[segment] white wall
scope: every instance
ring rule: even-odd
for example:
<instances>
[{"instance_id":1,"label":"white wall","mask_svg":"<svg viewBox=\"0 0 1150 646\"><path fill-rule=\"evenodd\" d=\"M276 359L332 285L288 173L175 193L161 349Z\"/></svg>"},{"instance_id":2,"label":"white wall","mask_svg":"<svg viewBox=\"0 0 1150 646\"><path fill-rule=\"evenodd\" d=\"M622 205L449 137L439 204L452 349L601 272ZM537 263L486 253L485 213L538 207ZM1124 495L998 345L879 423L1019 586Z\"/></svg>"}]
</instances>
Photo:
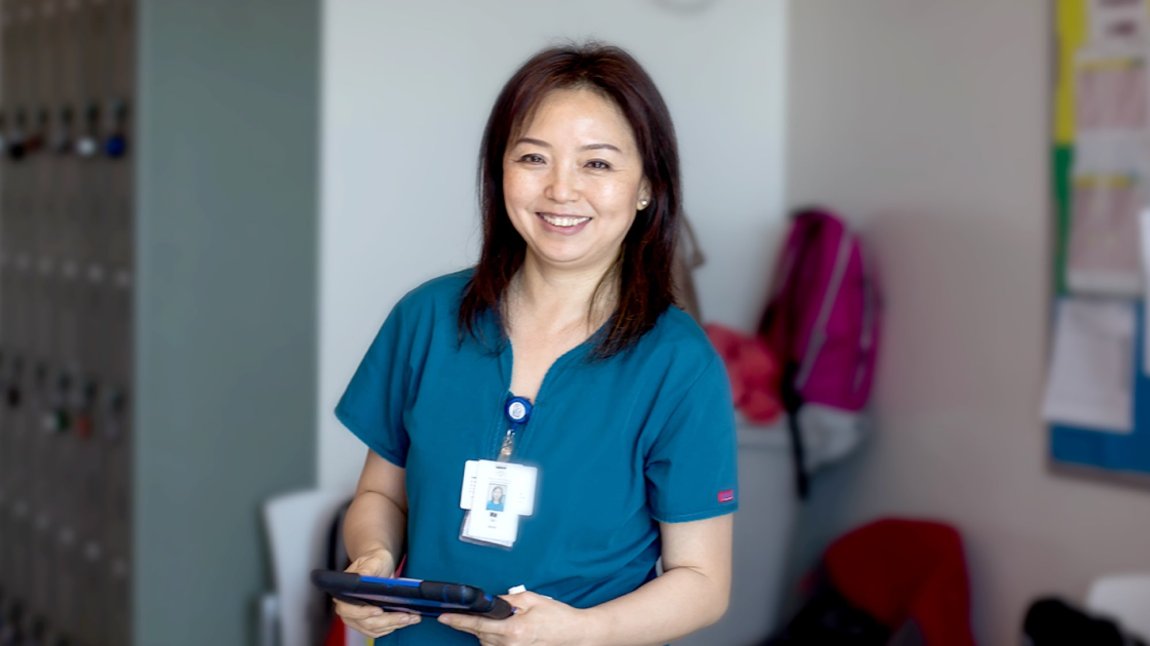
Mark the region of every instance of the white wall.
<instances>
[{"instance_id":1,"label":"white wall","mask_svg":"<svg viewBox=\"0 0 1150 646\"><path fill-rule=\"evenodd\" d=\"M878 434L864 456L817 481L814 509L823 514L808 532L825 537L878 514L922 515L952 520L965 534L974 593L974 613L981 644L1017 644L1025 606L1038 594L1052 593L1080 599L1090 578L1110 570L1149 569L1150 497L1147 492L1051 475L1047 465L1047 439L1038 411L1046 353L1053 214L1049 198L1050 3L973 0L958 2L801 0L791 7L788 118L787 194L795 203L819 198L856 217L875 246L885 283L887 325L876 396Z\"/></svg>"},{"instance_id":2,"label":"white wall","mask_svg":"<svg viewBox=\"0 0 1150 646\"><path fill-rule=\"evenodd\" d=\"M566 2L536 0L381 2L374 0L326 0L324 10L322 78L319 447L318 477L321 485L351 487L363 459L363 449L330 413L380 322L398 298L425 278L473 263L478 249L478 216L474 194L475 165L482 128L492 101L509 74L534 51L558 39L595 37L628 48L652 74L671 109L680 140L686 206L709 260L697 275L704 315L710 319L749 328L758 313L783 209L783 137L785 0L594 0Z\"/></svg>"}]
</instances>

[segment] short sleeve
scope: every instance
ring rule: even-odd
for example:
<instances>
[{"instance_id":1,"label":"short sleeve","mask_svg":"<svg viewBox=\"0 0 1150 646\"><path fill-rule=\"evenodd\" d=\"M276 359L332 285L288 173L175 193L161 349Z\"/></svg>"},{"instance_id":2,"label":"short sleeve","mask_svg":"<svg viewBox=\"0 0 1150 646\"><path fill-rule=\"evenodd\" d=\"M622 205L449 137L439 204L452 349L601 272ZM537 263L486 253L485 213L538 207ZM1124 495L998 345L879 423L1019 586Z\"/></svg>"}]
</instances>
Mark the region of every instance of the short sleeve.
<instances>
[{"instance_id":1,"label":"short sleeve","mask_svg":"<svg viewBox=\"0 0 1150 646\"><path fill-rule=\"evenodd\" d=\"M395 465L405 467L410 442L403 420L409 386L408 353L410 344L405 342L401 301L391 312L367 351L335 409L336 416L345 426L372 450Z\"/></svg>"},{"instance_id":2,"label":"short sleeve","mask_svg":"<svg viewBox=\"0 0 1150 646\"><path fill-rule=\"evenodd\" d=\"M736 511L738 504L737 461L737 443L734 422L734 412L727 375L717 358L713 358L681 397L677 397L665 426L654 441L647 456L646 471L648 494L653 516L661 522L682 522L713 517Z\"/></svg>"}]
</instances>

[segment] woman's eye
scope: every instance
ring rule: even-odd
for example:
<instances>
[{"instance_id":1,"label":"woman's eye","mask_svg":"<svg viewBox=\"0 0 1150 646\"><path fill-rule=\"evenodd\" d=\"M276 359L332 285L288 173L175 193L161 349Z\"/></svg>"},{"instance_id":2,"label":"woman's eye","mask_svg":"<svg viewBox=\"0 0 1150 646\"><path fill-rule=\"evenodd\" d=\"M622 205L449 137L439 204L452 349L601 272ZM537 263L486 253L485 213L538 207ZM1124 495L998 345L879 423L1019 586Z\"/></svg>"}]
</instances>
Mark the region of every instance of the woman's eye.
<instances>
[{"instance_id":1,"label":"woman's eye","mask_svg":"<svg viewBox=\"0 0 1150 646\"><path fill-rule=\"evenodd\" d=\"M544 161L543 156L536 154L530 153L524 155L519 158L519 161L525 163L534 164L543 163Z\"/></svg>"},{"instance_id":2,"label":"woman's eye","mask_svg":"<svg viewBox=\"0 0 1150 646\"><path fill-rule=\"evenodd\" d=\"M587 163L587 166L593 169L600 170L608 170L612 167L607 162L600 160L592 160Z\"/></svg>"}]
</instances>

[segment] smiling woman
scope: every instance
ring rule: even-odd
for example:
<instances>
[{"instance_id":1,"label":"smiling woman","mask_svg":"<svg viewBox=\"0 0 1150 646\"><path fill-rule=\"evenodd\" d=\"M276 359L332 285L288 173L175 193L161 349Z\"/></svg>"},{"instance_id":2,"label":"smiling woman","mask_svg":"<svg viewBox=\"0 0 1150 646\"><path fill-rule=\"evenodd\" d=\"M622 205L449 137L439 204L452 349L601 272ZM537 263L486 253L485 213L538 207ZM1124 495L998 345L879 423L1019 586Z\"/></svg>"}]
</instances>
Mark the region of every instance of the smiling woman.
<instances>
[{"instance_id":1,"label":"smiling woman","mask_svg":"<svg viewBox=\"0 0 1150 646\"><path fill-rule=\"evenodd\" d=\"M430 281L409 293L390 313L335 411L340 420L370 448L343 530L353 573L390 577L405 559L404 576L472 584L493 592L523 586L530 590L505 596L519 612L504 621L448 614L433 620L336 603L346 623L389 644L654 643L668 642L716 621L728 605L731 562L731 515L738 505L733 410L724 367L695 321L672 303L671 261L680 219L678 153L668 111L652 81L632 57L618 48L595 45L544 50L524 64L504 87L487 122L480 158L480 196L484 226L483 250L476 268Z\"/></svg>"}]
</instances>

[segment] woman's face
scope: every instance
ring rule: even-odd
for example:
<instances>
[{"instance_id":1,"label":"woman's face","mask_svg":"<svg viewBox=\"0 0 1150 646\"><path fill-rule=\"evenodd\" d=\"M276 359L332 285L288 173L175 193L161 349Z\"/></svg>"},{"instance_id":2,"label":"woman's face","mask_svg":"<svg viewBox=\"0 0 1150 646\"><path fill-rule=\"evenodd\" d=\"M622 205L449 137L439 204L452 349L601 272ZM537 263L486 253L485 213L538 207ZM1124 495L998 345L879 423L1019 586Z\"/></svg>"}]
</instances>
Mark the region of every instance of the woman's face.
<instances>
[{"instance_id":1,"label":"woman's face","mask_svg":"<svg viewBox=\"0 0 1150 646\"><path fill-rule=\"evenodd\" d=\"M509 141L504 160L504 201L512 223L527 244L529 262L560 269L604 271L614 262L641 202L651 197L632 129L614 103L592 90L555 90L543 98L530 122Z\"/></svg>"}]
</instances>

